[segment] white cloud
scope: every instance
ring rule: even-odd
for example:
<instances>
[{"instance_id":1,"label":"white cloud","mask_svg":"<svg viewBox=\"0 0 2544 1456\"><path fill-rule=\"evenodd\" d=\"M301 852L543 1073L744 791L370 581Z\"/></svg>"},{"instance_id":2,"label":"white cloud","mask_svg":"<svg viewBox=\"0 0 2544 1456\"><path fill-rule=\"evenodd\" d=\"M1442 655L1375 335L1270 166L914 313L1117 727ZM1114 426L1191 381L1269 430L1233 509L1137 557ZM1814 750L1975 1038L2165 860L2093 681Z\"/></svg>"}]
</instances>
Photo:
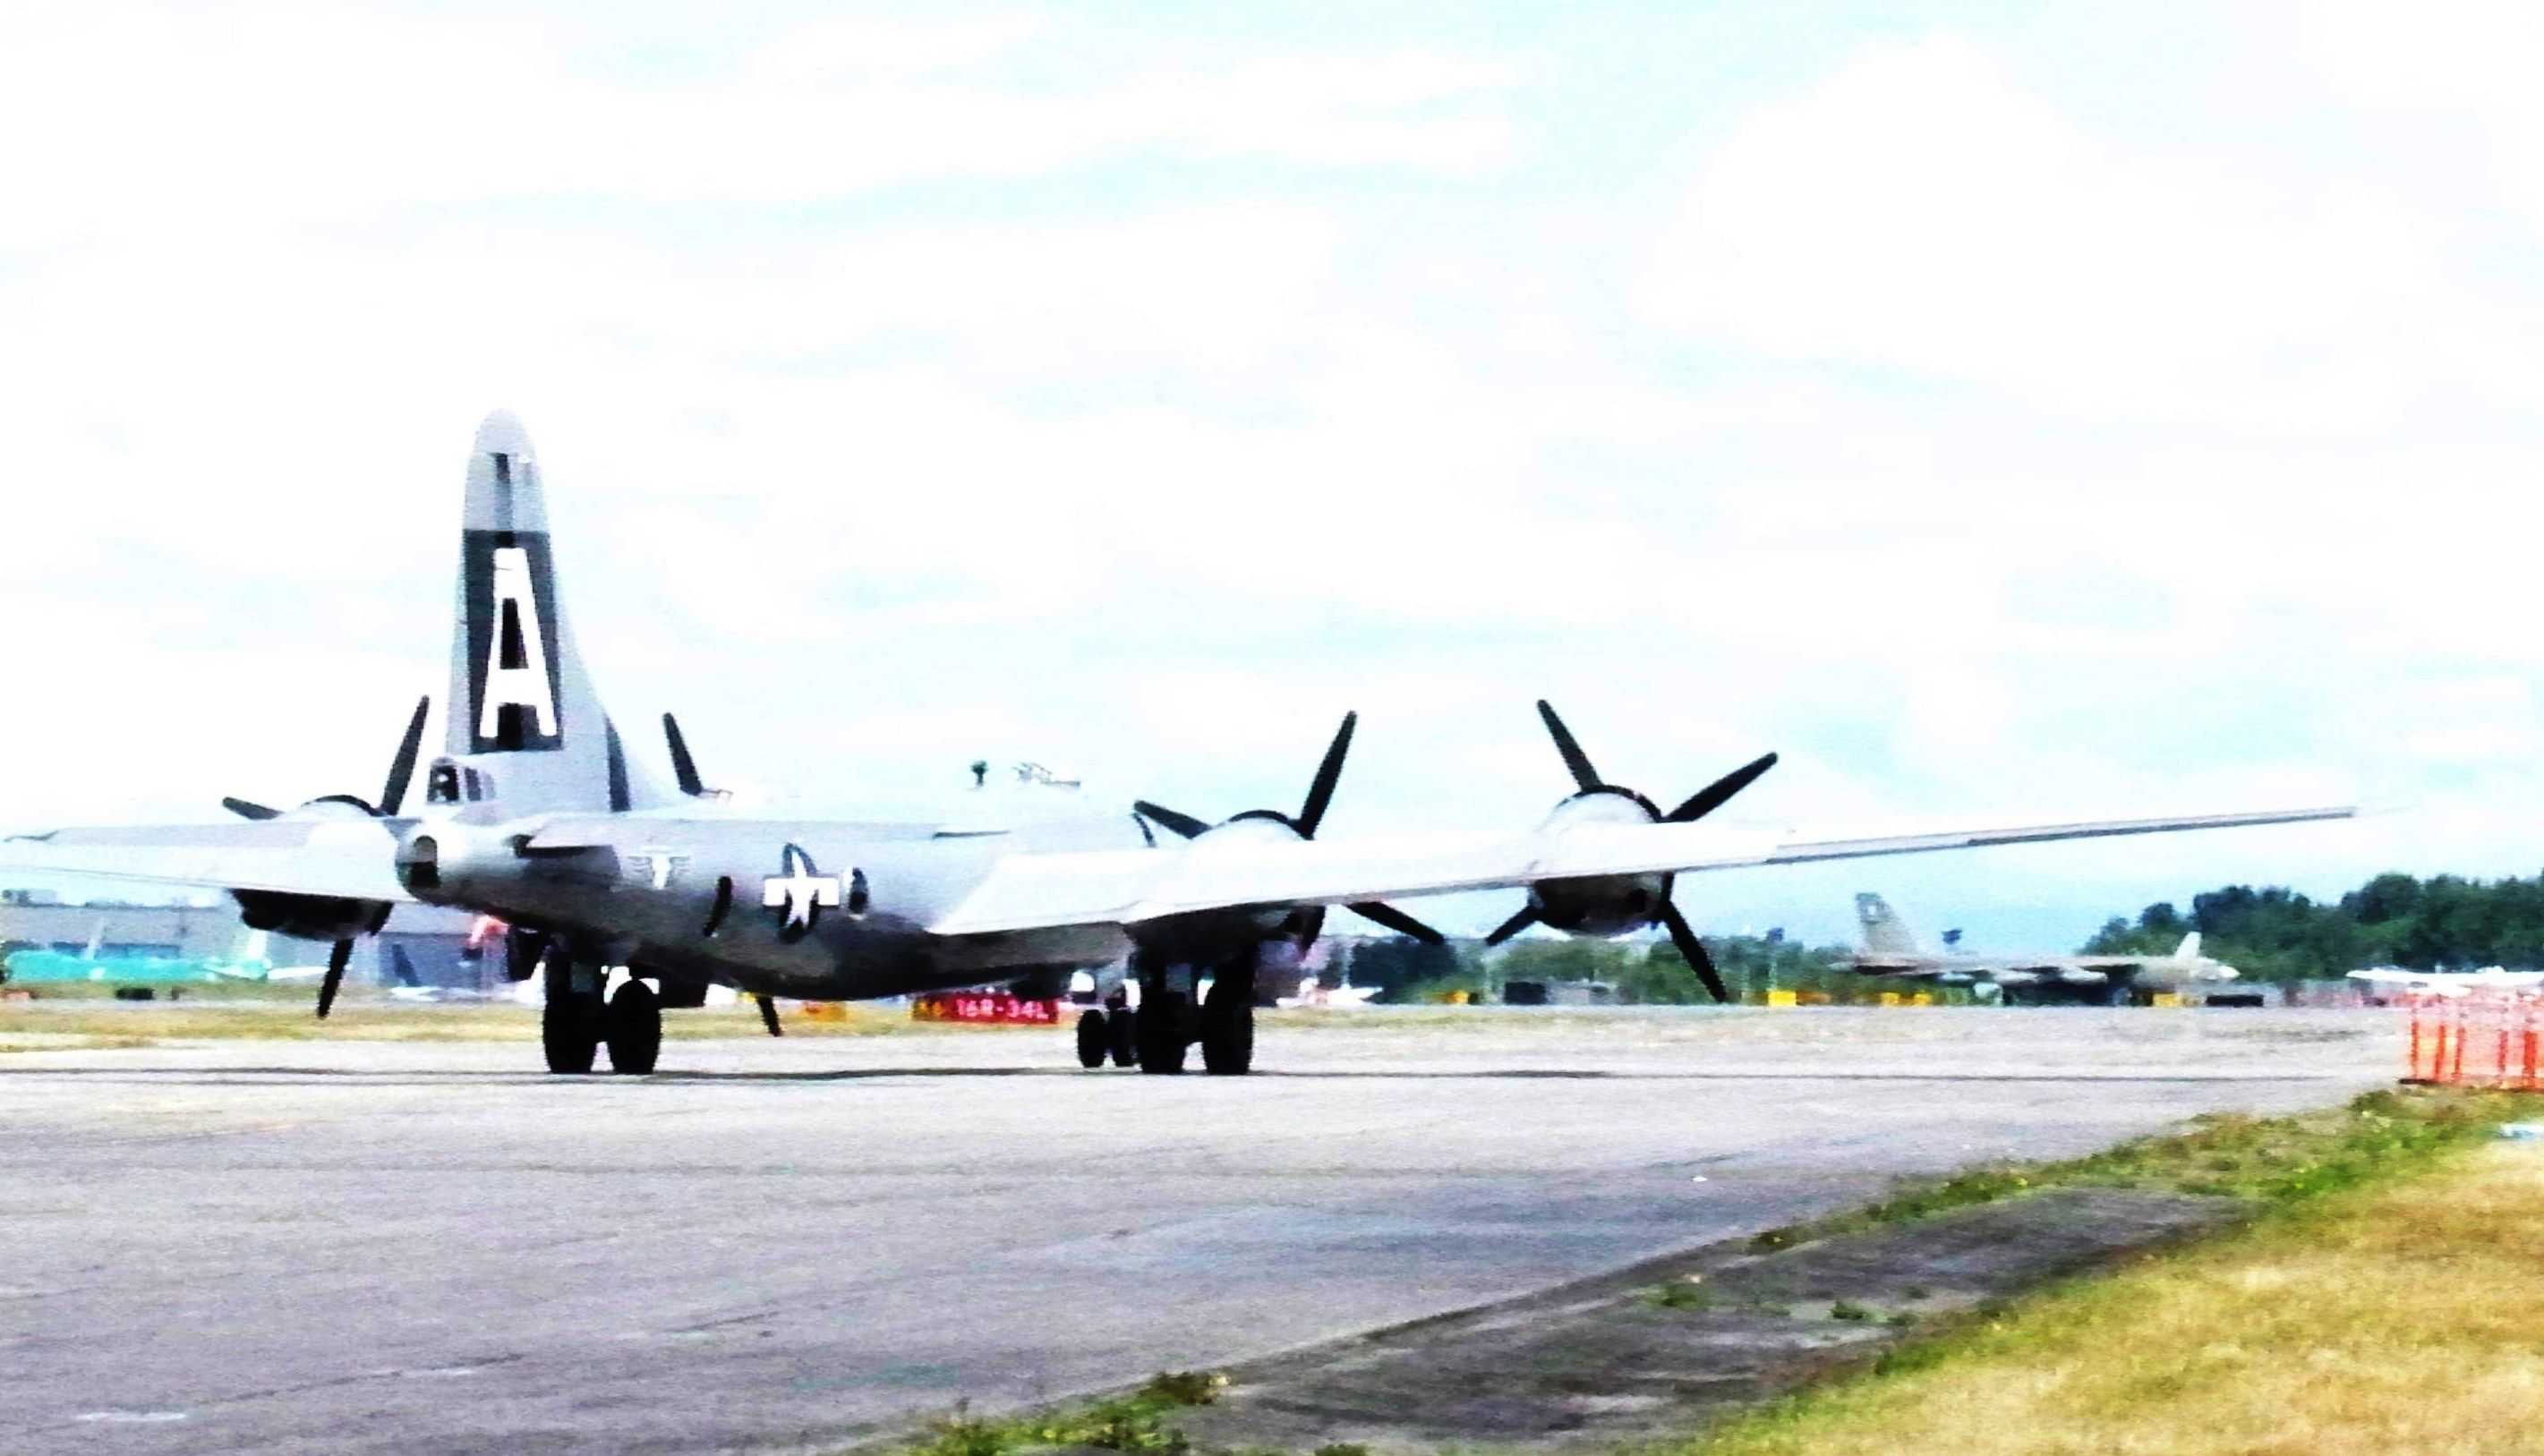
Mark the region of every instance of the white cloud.
<instances>
[{"instance_id":1,"label":"white cloud","mask_svg":"<svg viewBox=\"0 0 2544 1456\"><path fill-rule=\"evenodd\" d=\"M1565 789L1527 703L1550 695L1614 774L1670 800L1769 747L1788 757L1737 808L1761 823L1989 819L2425 793L2442 811L2371 831L2004 854L1867 880L2088 916L2227 878L2521 864L2544 794L2504 765L2535 732L2524 571L2538 459L2507 409L2535 379L2513 338L2525 286L2485 287L2456 265L2469 224L2375 165L2291 165L2241 133L2188 153L1971 40L1877 45L1837 58L1785 99L1705 124L1717 142L1659 210L1568 156L1534 174L1585 88L1628 84L1559 54L1507 63L1472 36L1422 48L1120 49L1048 22L967 19L692 38L676 71L631 75L567 31L412 13L71 9L0 44L0 106L45 138L0 230L0 431L12 441L14 557L0 599L44 711L16 722L56 773L18 792L11 819L81 817L361 786L438 653L461 440L486 408L518 408L543 449L579 631L622 723L677 708L717 779L791 785L807 803L904 796L984 753L1057 761L1105 789L1216 810L1293 803L1342 708L1366 716L1334 831L1526 823ZM1804 904L1842 928L1853 872L1692 887L1710 917ZM1675 131L1598 137L1618 173L1664 166ZM1632 267L1670 223L1658 281Z\"/></svg>"},{"instance_id":2,"label":"white cloud","mask_svg":"<svg viewBox=\"0 0 2544 1456\"><path fill-rule=\"evenodd\" d=\"M2362 431L2391 421L2438 384L2480 388L2480 365L2507 348L2438 277L2430 227L2369 182L2254 174L2199 156L2094 137L1969 40L1941 38L1873 49L1797 98L1752 115L1701 167L1653 285L1656 305L1677 324L1775 356L1837 362L1985 386L2076 415Z\"/></svg>"},{"instance_id":3,"label":"white cloud","mask_svg":"<svg viewBox=\"0 0 2544 1456\"><path fill-rule=\"evenodd\" d=\"M780 35L724 69L639 86L593 74L560 39L524 26L354 6L257 4L73 7L22 17L0 45L0 128L17 140L0 247L54 247L146 226L266 233L278 221L356 216L366 210L505 199L610 197L664 204L711 200L799 203L929 180L1024 178L1139 151L1344 166L1481 168L1508 155L1510 132L1495 103L1514 78L1508 67L1422 53L1257 59L1212 66L1162 62L1082 87L1021 91L968 72L1032 34L1019 26L956 19L937 25L825 21Z\"/></svg>"}]
</instances>

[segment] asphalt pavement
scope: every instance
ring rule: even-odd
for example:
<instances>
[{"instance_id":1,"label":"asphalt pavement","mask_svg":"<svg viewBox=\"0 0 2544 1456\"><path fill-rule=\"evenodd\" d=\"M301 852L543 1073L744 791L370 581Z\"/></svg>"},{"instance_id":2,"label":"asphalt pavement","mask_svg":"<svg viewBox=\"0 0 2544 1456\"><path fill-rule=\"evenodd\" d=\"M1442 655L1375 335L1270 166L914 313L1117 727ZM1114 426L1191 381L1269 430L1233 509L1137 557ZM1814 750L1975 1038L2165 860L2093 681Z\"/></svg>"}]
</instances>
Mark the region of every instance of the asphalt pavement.
<instances>
[{"instance_id":1,"label":"asphalt pavement","mask_svg":"<svg viewBox=\"0 0 2544 1456\"><path fill-rule=\"evenodd\" d=\"M1247 1357L1520 1293L1868 1199L1897 1178L2001 1158L2071 1156L2204 1111L2323 1106L2396 1076L2400 1028L2375 1012L1904 1009L1370 1015L1336 1026L1266 1025L1253 1078L1079 1072L1054 1031L672 1042L652 1079L549 1079L521 1042L220 1041L150 1049L0 1054L0 1354L9 1373L0 1451L48 1452L700 1452L824 1449L955 1406L987 1411Z\"/></svg>"}]
</instances>

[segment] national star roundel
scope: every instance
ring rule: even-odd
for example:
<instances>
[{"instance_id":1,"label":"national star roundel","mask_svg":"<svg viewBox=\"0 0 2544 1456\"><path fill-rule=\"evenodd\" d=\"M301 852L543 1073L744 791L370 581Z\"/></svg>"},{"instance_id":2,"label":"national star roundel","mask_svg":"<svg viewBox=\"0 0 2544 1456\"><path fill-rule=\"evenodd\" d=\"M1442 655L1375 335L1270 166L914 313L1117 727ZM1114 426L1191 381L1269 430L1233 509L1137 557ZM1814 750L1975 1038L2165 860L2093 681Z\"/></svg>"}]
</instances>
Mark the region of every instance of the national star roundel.
<instances>
[{"instance_id":1,"label":"national star roundel","mask_svg":"<svg viewBox=\"0 0 2544 1456\"><path fill-rule=\"evenodd\" d=\"M822 909L840 905L841 891L838 877L820 875L811 856L799 846L790 842L783 849L781 874L763 879L762 906L777 912L779 941L790 944L801 940L817 926Z\"/></svg>"}]
</instances>

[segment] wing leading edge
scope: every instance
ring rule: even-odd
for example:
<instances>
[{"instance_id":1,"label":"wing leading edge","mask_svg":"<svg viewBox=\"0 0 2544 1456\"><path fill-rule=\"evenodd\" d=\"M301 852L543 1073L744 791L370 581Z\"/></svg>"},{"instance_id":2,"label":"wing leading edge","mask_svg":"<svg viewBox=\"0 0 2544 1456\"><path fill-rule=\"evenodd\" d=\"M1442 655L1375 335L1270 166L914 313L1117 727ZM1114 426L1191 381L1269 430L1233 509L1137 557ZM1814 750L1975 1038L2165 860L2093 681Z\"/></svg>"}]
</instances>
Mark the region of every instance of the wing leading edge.
<instances>
[{"instance_id":1,"label":"wing leading edge","mask_svg":"<svg viewBox=\"0 0 2544 1456\"><path fill-rule=\"evenodd\" d=\"M1315 904L1519 886L1541 880L1710 871L2066 840L2348 818L2356 809L2334 807L2107 820L1873 837L1782 842L1700 824L1591 826L1514 836L1455 835L1365 841L1197 841L1173 849L1020 855L1001 860L974 892L929 928L939 935L978 935L1103 924L1134 925L1177 915L1258 906Z\"/></svg>"},{"instance_id":2,"label":"wing leading edge","mask_svg":"<svg viewBox=\"0 0 2544 1456\"><path fill-rule=\"evenodd\" d=\"M397 832L407 821L373 819L302 820L278 818L254 822L68 829L0 839L0 871L400 903L413 901L393 873Z\"/></svg>"}]
</instances>

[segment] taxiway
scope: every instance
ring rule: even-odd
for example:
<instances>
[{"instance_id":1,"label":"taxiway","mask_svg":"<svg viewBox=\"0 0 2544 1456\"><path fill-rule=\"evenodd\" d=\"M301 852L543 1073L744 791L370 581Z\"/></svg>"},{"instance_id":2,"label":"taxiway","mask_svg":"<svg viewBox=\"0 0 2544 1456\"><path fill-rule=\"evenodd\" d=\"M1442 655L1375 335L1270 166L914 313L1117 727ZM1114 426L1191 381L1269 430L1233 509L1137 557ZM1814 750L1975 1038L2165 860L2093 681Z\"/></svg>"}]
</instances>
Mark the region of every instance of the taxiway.
<instances>
[{"instance_id":1,"label":"taxiway","mask_svg":"<svg viewBox=\"0 0 2544 1456\"><path fill-rule=\"evenodd\" d=\"M2383 1013L1827 1010L1372 1016L1334 1027L1267 1022L1253 1079L1076 1071L1060 1033L972 1033L672 1043L654 1079L547 1078L523 1043L224 1042L0 1057L10 1115L0 1127L0 1346L12 1375L0 1445L11 1452L702 1452L845 1444L962 1401L990 1410L1249 1356L1518 1293L1867 1199L1895 1178L1999 1158L2073 1155L2203 1111L2324 1105L2394 1077L2398 1027Z\"/></svg>"}]
</instances>

